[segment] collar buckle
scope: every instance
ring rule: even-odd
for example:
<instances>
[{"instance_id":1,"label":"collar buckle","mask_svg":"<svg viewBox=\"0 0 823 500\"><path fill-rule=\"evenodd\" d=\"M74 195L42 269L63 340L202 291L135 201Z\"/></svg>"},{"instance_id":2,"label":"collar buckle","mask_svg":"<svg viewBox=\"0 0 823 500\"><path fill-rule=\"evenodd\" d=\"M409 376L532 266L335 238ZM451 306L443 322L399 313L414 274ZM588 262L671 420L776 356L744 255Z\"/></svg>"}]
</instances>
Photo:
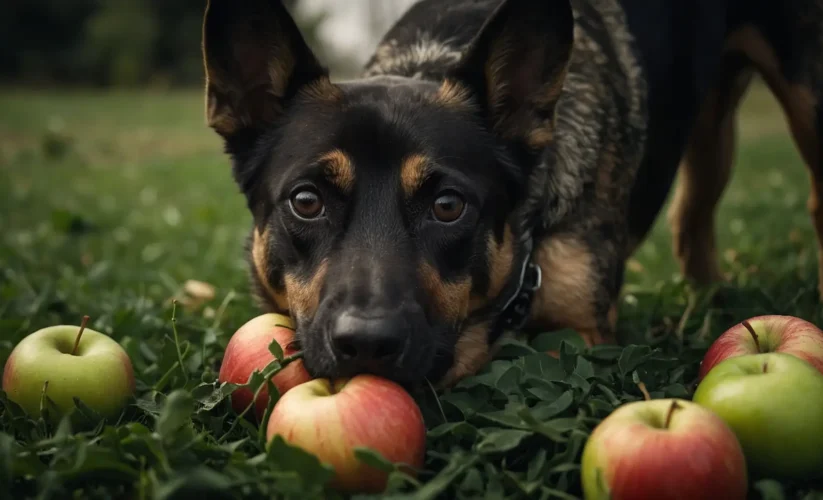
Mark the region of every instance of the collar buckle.
<instances>
[{"instance_id":1,"label":"collar buckle","mask_svg":"<svg viewBox=\"0 0 823 500\"><path fill-rule=\"evenodd\" d=\"M501 313L501 322L504 330L517 330L522 328L527 322L531 308L533 296L542 284L542 272L541 268L529 260L525 267L521 284L517 293L507 305Z\"/></svg>"}]
</instances>

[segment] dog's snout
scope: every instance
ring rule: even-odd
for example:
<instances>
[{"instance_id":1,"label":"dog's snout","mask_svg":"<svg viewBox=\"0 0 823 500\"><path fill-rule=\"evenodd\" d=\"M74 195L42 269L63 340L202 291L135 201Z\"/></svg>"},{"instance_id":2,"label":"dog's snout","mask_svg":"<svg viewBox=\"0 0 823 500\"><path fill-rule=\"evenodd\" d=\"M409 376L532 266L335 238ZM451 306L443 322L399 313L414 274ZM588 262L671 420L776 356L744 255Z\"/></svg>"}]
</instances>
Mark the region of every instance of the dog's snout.
<instances>
[{"instance_id":1,"label":"dog's snout","mask_svg":"<svg viewBox=\"0 0 823 500\"><path fill-rule=\"evenodd\" d=\"M389 363L397 359L402 353L405 346L407 334L407 328L402 320L396 315L382 313L365 315L353 310L346 310L336 319L330 333L331 343L337 357L344 361L358 363Z\"/></svg>"}]
</instances>

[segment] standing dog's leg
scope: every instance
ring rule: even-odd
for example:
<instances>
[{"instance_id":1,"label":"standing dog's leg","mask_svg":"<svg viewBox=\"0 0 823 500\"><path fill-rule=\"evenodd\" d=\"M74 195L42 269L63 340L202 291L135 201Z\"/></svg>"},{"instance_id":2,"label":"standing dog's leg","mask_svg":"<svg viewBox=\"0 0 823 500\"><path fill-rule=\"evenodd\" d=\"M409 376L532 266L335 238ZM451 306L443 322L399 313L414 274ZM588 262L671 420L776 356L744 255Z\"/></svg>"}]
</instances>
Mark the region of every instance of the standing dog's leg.
<instances>
[{"instance_id":1,"label":"standing dog's leg","mask_svg":"<svg viewBox=\"0 0 823 500\"><path fill-rule=\"evenodd\" d=\"M722 278L717 261L715 239L715 209L730 178L735 149L736 112L741 98L751 80L752 72L743 67L739 58L726 58L718 81L709 93L700 110L680 167L680 177L668 216L673 238L673 249L685 277L699 284L707 284Z\"/></svg>"},{"instance_id":2,"label":"standing dog's leg","mask_svg":"<svg viewBox=\"0 0 823 500\"><path fill-rule=\"evenodd\" d=\"M751 25L742 27L729 37L729 49L746 55L761 74L783 109L794 140L810 173L810 192L808 200L808 208L817 237L818 269L818 288L821 300L823 300L823 163L821 157L821 147L823 140L820 121L823 116L823 104L820 99L823 92L823 68L820 64L820 54L823 49L823 5L816 3L801 4L788 2L784 6L786 19L792 20L792 38L779 40L783 50L775 50L777 40L768 40L759 26ZM776 21L781 22L785 17L775 16ZM763 21L764 26L770 24L773 19ZM770 30L777 33L785 33L780 30ZM804 7L798 10L799 4Z\"/></svg>"}]
</instances>

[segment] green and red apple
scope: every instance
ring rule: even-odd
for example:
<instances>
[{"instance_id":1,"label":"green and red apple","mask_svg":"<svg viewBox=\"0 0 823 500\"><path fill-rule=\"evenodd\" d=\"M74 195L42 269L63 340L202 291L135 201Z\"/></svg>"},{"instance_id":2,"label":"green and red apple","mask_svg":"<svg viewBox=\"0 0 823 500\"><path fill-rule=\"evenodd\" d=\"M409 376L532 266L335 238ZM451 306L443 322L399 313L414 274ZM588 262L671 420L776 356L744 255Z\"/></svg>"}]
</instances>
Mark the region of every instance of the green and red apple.
<instances>
[{"instance_id":1,"label":"green and red apple","mask_svg":"<svg viewBox=\"0 0 823 500\"><path fill-rule=\"evenodd\" d=\"M719 498L730 500L746 499L748 483L747 467L742 449L733 432L725 422L710 411L694 403L678 399L661 399L628 403L616 409L595 428L585 446L582 459L582 485L585 499L680 500Z\"/></svg>"},{"instance_id":2,"label":"green and red apple","mask_svg":"<svg viewBox=\"0 0 823 500\"><path fill-rule=\"evenodd\" d=\"M750 471L759 475L777 478L806 479L823 475L823 375L809 363L789 354L774 352L733 357L718 363L700 382L693 397L694 402L710 410L724 420L736 434L746 455Z\"/></svg>"},{"instance_id":3,"label":"green and red apple","mask_svg":"<svg viewBox=\"0 0 823 500\"><path fill-rule=\"evenodd\" d=\"M777 315L765 315L751 318L730 328L715 340L704 357L699 370L700 380L716 365L723 360L737 356L773 352L781 352L795 356L812 364L817 370L823 373L823 331L812 323L796 317Z\"/></svg>"},{"instance_id":4,"label":"green and red apple","mask_svg":"<svg viewBox=\"0 0 823 500\"><path fill-rule=\"evenodd\" d=\"M30 416L39 415L44 393L54 404L48 415L50 421L55 422L75 407L73 398L77 398L103 417L114 418L118 416L134 393L135 385L132 363L124 349L112 338L102 333L86 328L87 316L81 326L59 325L41 329L27 336L16 345L6 362L3 374L2 387L10 399L16 403Z\"/></svg>"},{"instance_id":5,"label":"green and red apple","mask_svg":"<svg viewBox=\"0 0 823 500\"><path fill-rule=\"evenodd\" d=\"M316 379L293 388L278 401L268 422L267 437L269 444L277 434L287 442L317 456L320 461L331 465L336 470L331 486L338 490L350 492L379 493L386 488L387 474L364 463L355 456L355 447L368 447L412 475L424 464L426 430L421 412L413 398L400 386L392 381L371 375L358 375L352 378L332 382L326 379Z\"/></svg>"},{"instance_id":6,"label":"green and red apple","mask_svg":"<svg viewBox=\"0 0 823 500\"><path fill-rule=\"evenodd\" d=\"M247 383L254 371L261 371L275 359L269 348L272 341L277 341L286 357L299 352L293 347L294 335L294 324L288 316L271 313L255 317L240 327L231 338L226 348L218 376L218 381L243 385ZM271 379L281 396L294 387L312 379L299 359L291 362ZM254 394L249 388L241 388L234 391L231 396L232 407L238 413L243 412L252 401ZM268 390L264 386L255 401L254 412L257 422L262 423L269 400Z\"/></svg>"}]
</instances>

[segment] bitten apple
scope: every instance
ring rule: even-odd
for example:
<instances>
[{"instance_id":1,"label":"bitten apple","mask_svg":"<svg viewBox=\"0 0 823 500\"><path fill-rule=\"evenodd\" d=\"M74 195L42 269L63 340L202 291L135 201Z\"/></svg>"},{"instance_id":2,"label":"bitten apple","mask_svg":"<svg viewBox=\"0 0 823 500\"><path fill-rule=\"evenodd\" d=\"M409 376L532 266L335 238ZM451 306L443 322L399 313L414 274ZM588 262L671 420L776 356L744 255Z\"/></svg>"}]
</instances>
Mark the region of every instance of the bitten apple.
<instances>
[{"instance_id":1,"label":"bitten apple","mask_svg":"<svg viewBox=\"0 0 823 500\"><path fill-rule=\"evenodd\" d=\"M27 336L17 344L7 360L3 373L2 386L10 399L22 407L27 414L34 416L39 415L43 391L54 404L49 413L49 420L53 423L75 407L73 398L76 398L103 417L114 418L118 416L136 390L132 363L126 352L115 340L104 334L84 327L89 317L84 317L82 326L59 325L41 329Z\"/></svg>"},{"instance_id":2,"label":"bitten apple","mask_svg":"<svg viewBox=\"0 0 823 500\"><path fill-rule=\"evenodd\" d=\"M693 397L694 402L712 411L725 421L736 434L746 455L750 472L775 478L796 478L803 479L820 476L823 472L823 376L808 363L786 353L766 353L729 358L716 365L699 384Z\"/></svg>"},{"instance_id":3,"label":"bitten apple","mask_svg":"<svg viewBox=\"0 0 823 500\"><path fill-rule=\"evenodd\" d=\"M378 493L386 488L387 474L361 462L354 454L355 447L368 447L378 452L391 463L410 465L409 474L422 467L424 462L426 430L420 410L413 399L402 387L391 381L371 375L359 375L352 378L331 382L326 379L317 379L295 387L278 401L268 422L267 433L268 443L278 434L287 442L317 456L321 461L334 467L336 473L331 486L342 491Z\"/></svg>"},{"instance_id":4,"label":"bitten apple","mask_svg":"<svg viewBox=\"0 0 823 500\"><path fill-rule=\"evenodd\" d=\"M684 500L719 498L731 500L744 499L747 493L747 472L745 458L734 433L720 418L708 410L688 401L677 399L662 399L628 403L616 409L594 429L585 446L582 459L582 485L585 499Z\"/></svg>"},{"instance_id":5,"label":"bitten apple","mask_svg":"<svg viewBox=\"0 0 823 500\"><path fill-rule=\"evenodd\" d=\"M288 316L270 313L252 319L240 327L232 337L226 348L218 376L218 381L245 385L254 371L261 371L276 358L268 348L275 339L287 357L297 352L290 346L294 338L293 322ZM305 369L302 360L295 360L274 376L272 382L282 395L295 386L312 379ZM254 394L249 388L239 388L231 394L232 407L238 413L244 411L252 401ZM255 402L254 412L257 422L262 423L268 403L268 391L264 386Z\"/></svg>"},{"instance_id":6,"label":"bitten apple","mask_svg":"<svg viewBox=\"0 0 823 500\"><path fill-rule=\"evenodd\" d=\"M823 374L823 331L808 321L793 316L767 315L750 318L728 329L710 346L700 366L699 375L700 380L719 362L732 357L751 354L774 352L780 352L793 355L810 363Z\"/></svg>"}]
</instances>

